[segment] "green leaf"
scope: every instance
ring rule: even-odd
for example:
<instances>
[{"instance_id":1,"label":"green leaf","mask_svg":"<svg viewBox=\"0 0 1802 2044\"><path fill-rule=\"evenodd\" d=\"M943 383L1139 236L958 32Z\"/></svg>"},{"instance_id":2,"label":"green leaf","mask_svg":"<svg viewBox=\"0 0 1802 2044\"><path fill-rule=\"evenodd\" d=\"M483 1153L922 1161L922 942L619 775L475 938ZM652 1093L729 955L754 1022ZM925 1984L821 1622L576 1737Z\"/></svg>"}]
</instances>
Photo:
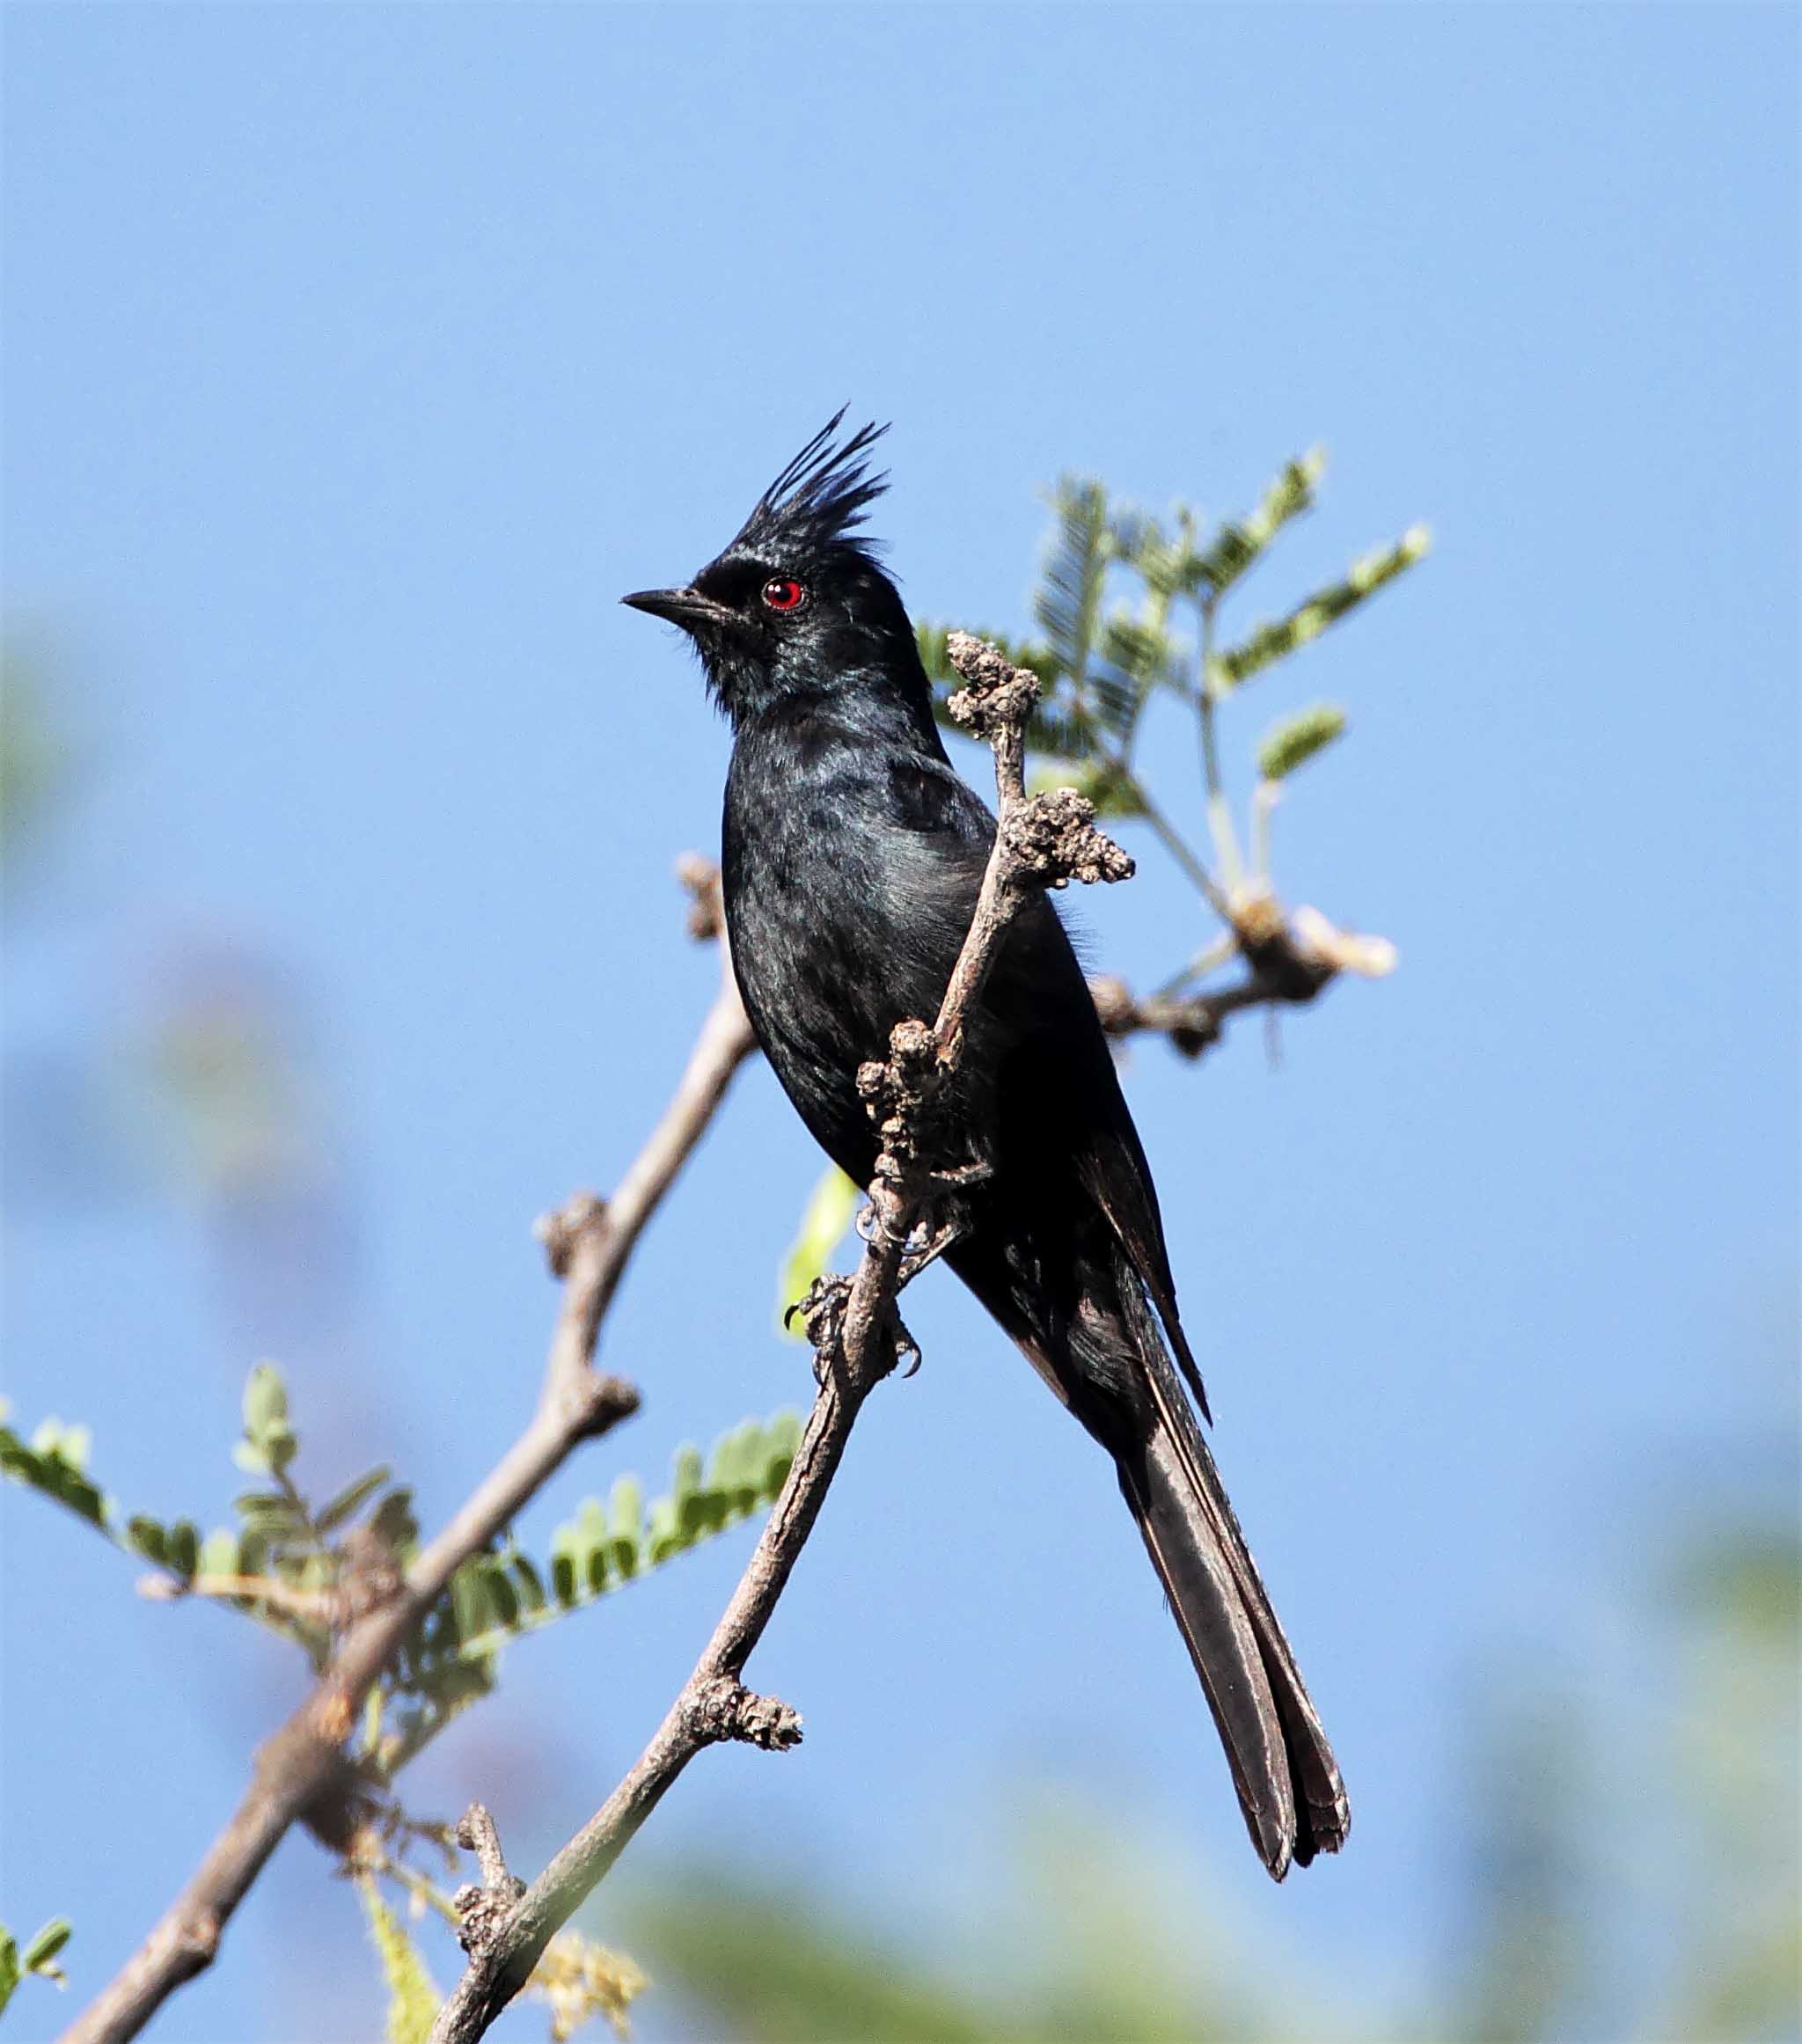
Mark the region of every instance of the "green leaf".
<instances>
[{"instance_id":1,"label":"green leaf","mask_svg":"<svg viewBox=\"0 0 1802 2044\"><path fill-rule=\"evenodd\" d=\"M636 1477L624 1474L615 1481L609 1496L608 1516L610 1528L609 1560L611 1570L623 1577L634 1576L640 1566L640 1543L643 1524L642 1489Z\"/></svg>"},{"instance_id":2,"label":"green leaf","mask_svg":"<svg viewBox=\"0 0 1802 2044\"><path fill-rule=\"evenodd\" d=\"M389 1492L369 1520L369 1528L393 1555L404 1557L418 1541L419 1527L412 1508L414 1492L410 1486L401 1485Z\"/></svg>"},{"instance_id":3,"label":"green leaf","mask_svg":"<svg viewBox=\"0 0 1802 2044\"><path fill-rule=\"evenodd\" d=\"M486 1557L475 1556L461 1564L453 1575L450 1586L451 1636L446 1642L447 1650L452 1650L482 1634L489 1625L492 1608L483 1564Z\"/></svg>"},{"instance_id":4,"label":"green leaf","mask_svg":"<svg viewBox=\"0 0 1802 2044\"><path fill-rule=\"evenodd\" d=\"M685 1443L677 1453L672 1471L671 1514L678 1540L685 1547L706 1533L718 1529L724 1520L723 1500L706 1484L704 1462L698 1447ZM656 1507L653 1506L653 1524L656 1518Z\"/></svg>"},{"instance_id":5,"label":"green leaf","mask_svg":"<svg viewBox=\"0 0 1802 2044\"><path fill-rule=\"evenodd\" d=\"M754 1507L761 1489L762 1464L762 1429L755 1420L748 1420L717 1441L708 1469L708 1485L723 1498L729 1516L743 1516Z\"/></svg>"},{"instance_id":6,"label":"green leaf","mask_svg":"<svg viewBox=\"0 0 1802 2044\"><path fill-rule=\"evenodd\" d=\"M503 1630L513 1630L519 1623L522 1607L519 1594L503 1564L495 1557L483 1556L476 1558L483 1591L494 1613L493 1624Z\"/></svg>"},{"instance_id":7,"label":"green leaf","mask_svg":"<svg viewBox=\"0 0 1802 2044\"><path fill-rule=\"evenodd\" d=\"M638 1573L670 1559L776 1498L787 1476L801 1435L802 1420L793 1410L782 1410L766 1424L751 1418L717 1440L706 1462L692 1445L685 1445L673 1459L671 1488L646 1507L635 1477L617 1478L607 1506L590 1496L553 1535L546 1594L545 1572L516 1546L466 1562L404 1654L393 1687L425 1699L435 1711L468 1700L468 1692L446 1689L451 1669L478 1667L484 1684L490 1681L497 1652L510 1641L552 1623Z\"/></svg>"},{"instance_id":8,"label":"green leaf","mask_svg":"<svg viewBox=\"0 0 1802 2044\"><path fill-rule=\"evenodd\" d=\"M301 1546L311 1542L311 1532L304 1513L284 1494L278 1492L249 1492L234 1498L234 1507L245 1522L246 1529L254 1529L271 1543L281 1547Z\"/></svg>"},{"instance_id":9,"label":"green leaf","mask_svg":"<svg viewBox=\"0 0 1802 2044\"><path fill-rule=\"evenodd\" d=\"M30 1447L10 1427L0 1425L0 1473L36 1491L75 1513L109 1538L118 1539L108 1507L99 1488L88 1478L70 1452L85 1458L86 1429L64 1429L59 1421L47 1420L39 1429Z\"/></svg>"},{"instance_id":10,"label":"green leaf","mask_svg":"<svg viewBox=\"0 0 1802 2044\"><path fill-rule=\"evenodd\" d=\"M0 1924L0 2011L4 2011L22 1976L18 1947L13 1935L4 1924Z\"/></svg>"},{"instance_id":11,"label":"green leaf","mask_svg":"<svg viewBox=\"0 0 1802 2044\"><path fill-rule=\"evenodd\" d=\"M1193 521L1183 512L1183 537L1173 537L1156 517L1131 509L1116 509L1110 519L1111 548L1115 557L1132 568L1156 597L1166 601L1183 586L1183 570L1190 553L1187 542Z\"/></svg>"},{"instance_id":12,"label":"green leaf","mask_svg":"<svg viewBox=\"0 0 1802 2044\"><path fill-rule=\"evenodd\" d=\"M160 1523L144 1514L135 1514L127 1521L126 1540L130 1549L143 1558L159 1565L165 1565L167 1556L167 1535Z\"/></svg>"},{"instance_id":13,"label":"green leaf","mask_svg":"<svg viewBox=\"0 0 1802 2044\"><path fill-rule=\"evenodd\" d=\"M567 1609L576 1604L583 1579L582 1555L568 1527L560 1528L553 1537L551 1558L551 1593L559 1606Z\"/></svg>"},{"instance_id":14,"label":"green leaf","mask_svg":"<svg viewBox=\"0 0 1802 2044\"><path fill-rule=\"evenodd\" d=\"M257 1443L274 1427L287 1425L289 1412L287 1392L281 1371L271 1362L260 1362L249 1373L243 1397L243 1415L245 1437Z\"/></svg>"},{"instance_id":15,"label":"green leaf","mask_svg":"<svg viewBox=\"0 0 1802 2044\"><path fill-rule=\"evenodd\" d=\"M1344 580L1319 590L1279 621L1261 626L1242 644L1219 656L1211 663L1207 681L1221 695L1316 637L1425 555L1430 543L1425 528L1416 525L1394 546L1368 554L1355 561Z\"/></svg>"},{"instance_id":16,"label":"green leaf","mask_svg":"<svg viewBox=\"0 0 1802 2044\"><path fill-rule=\"evenodd\" d=\"M575 1530L583 1548L582 1579L589 1595L597 1595L608 1587L610 1535L606 1513L597 1498L590 1498L583 1501L578 1515Z\"/></svg>"},{"instance_id":17,"label":"green leaf","mask_svg":"<svg viewBox=\"0 0 1802 2044\"><path fill-rule=\"evenodd\" d=\"M183 1520L175 1522L168 1530L166 1566L185 1580L191 1580L197 1571L200 1545L199 1530L192 1520Z\"/></svg>"},{"instance_id":18,"label":"green leaf","mask_svg":"<svg viewBox=\"0 0 1802 2044\"><path fill-rule=\"evenodd\" d=\"M1259 769L1266 781L1279 781L1337 739L1346 728L1346 714L1335 706L1321 703L1300 711L1274 726L1260 744L1256 756Z\"/></svg>"},{"instance_id":19,"label":"green leaf","mask_svg":"<svg viewBox=\"0 0 1802 2044\"><path fill-rule=\"evenodd\" d=\"M1092 479L1061 477L1051 496L1056 522L1033 607L1060 677L1067 678L1080 690L1087 674L1099 623L1100 606L1111 551L1106 492Z\"/></svg>"},{"instance_id":20,"label":"green leaf","mask_svg":"<svg viewBox=\"0 0 1802 2044\"><path fill-rule=\"evenodd\" d=\"M835 1251L850 1225L861 1193L853 1180L833 1165L822 1175L810 1192L795 1234L787 1252L779 1275L778 1318L782 1331L795 1339L805 1339L798 1319L787 1320L788 1308L806 1296L815 1281L826 1273Z\"/></svg>"},{"instance_id":21,"label":"green leaf","mask_svg":"<svg viewBox=\"0 0 1802 2044\"><path fill-rule=\"evenodd\" d=\"M679 1519L678 1499L666 1493L654 1500L648 1511L644 1540L645 1549L650 1566L658 1565L691 1543L684 1535Z\"/></svg>"},{"instance_id":22,"label":"green leaf","mask_svg":"<svg viewBox=\"0 0 1802 2044\"><path fill-rule=\"evenodd\" d=\"M765 1461L763 1488L765 1496L773 1503L787 1480L801 1440L803 1426L799 1414L789 1410L778 1413L764 1430Z\"/></svg>"},{"instance_id":23,"label":"green leaf","mask_svg":"<svg viewBox=\"0 0 1802 2044\"><path fill-rule=\"evenodd\" d=\"M24 1972L42 1974L59 1981L62 1979L62 1972L51 1963L67 1945L73 1934L73 1928L69 1920L58 1917L45 1923L26 1946L19 1961Z\"/></svg>"},{"instance_id":24,"label":"green leaf","mask_svg":"<svg viewBox=\"0 0 1802 2044\"><path fill-rule=\"evenodd\" d=\"M383 1464L354 1481L319 1511L314 1519L315 1528L321 1535L329 1534L354 1517L374 1493L388 1482L391 1473L389 1467Z\"/></svg>"},{"instance_id":25,"label":"green leaf","mask_svg":"<svg viewBox=\"0 0 1802 2044\"><path fill-rule=\"evenodd\" d=\"M1324 471L1325 455L1318 449L1288 464L1266 491L1255 511L1242 521L1224 521L1203 549L1191 554L1183 569L1183 583L1191 593L1205 590L1217 598L1245 573L1286 522L1313 506L1315 490Z\"/></svg>"},{"instance_id":26,"label":"green leaf","mask_svg":"<svg viewBox=\"0 0 1802 2044\"><path fill-rule=\"evenodd\" d=\"M516 1549L509 1551L506 1558L520 1608L529 1618L546 1609L547 1601L542 1576L528 1556Z\"/></svg>"}]
</instances>

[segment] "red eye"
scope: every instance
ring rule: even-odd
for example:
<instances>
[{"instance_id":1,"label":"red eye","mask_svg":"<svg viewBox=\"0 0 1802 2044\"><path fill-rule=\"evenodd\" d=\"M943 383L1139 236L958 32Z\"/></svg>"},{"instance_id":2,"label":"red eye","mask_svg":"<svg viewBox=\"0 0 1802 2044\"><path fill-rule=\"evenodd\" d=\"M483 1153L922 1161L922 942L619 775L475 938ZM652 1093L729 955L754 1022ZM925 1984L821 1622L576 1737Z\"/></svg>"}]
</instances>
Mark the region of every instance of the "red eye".
<instances>
[{"instance_id":1,"label":"red eye","mask_svg":"<svg viewBox=\"0 0 1802 2044\"><path fill-rule=\"evenodd\" d=\"M791 578L777 577L766 582L762 590L762 600L767 607L780 612L791 612L801 607L806 599L806 590L799 582Z\"/></svg>"}]
</instances>

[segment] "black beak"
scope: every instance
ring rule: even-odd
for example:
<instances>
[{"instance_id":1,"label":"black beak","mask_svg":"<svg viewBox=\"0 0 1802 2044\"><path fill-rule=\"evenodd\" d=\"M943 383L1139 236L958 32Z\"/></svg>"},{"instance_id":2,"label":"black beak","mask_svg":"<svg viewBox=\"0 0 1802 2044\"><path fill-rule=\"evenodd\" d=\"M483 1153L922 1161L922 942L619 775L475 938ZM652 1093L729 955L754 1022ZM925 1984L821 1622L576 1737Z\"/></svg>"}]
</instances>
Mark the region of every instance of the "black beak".
<instances>
[{"instance_id":1,"label":"black beak","mask_svg":"<svg viewBox=\"0 0 1802 2044\"><path fill-rule=\"evenodd\" d=\"M626 605L678 625L692 634L709 628L717 631L736 623L736 612L691 587L644 590L626 595L620 599Z\"/></svg>"}]
</instances>

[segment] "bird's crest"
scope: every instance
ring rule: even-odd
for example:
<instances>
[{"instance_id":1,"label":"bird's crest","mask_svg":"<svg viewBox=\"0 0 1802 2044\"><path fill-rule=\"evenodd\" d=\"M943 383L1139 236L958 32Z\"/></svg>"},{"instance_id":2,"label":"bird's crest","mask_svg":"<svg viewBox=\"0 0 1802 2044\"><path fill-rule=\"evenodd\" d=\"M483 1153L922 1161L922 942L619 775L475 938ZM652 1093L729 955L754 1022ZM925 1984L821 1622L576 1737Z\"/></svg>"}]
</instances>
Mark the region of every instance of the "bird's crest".
<instances>
[{"instance_id":1,"label":"bird's crest","mask_svg":"<svg viewBox=\"0 0 1802 2044\"><path fill-rule=\"evenodd\" d=\"M772 558L787 550L817 551L830 546L844 546L873 561L873 544L858 534L867 507L887 488L886 474L869 475L867 457L870 449L888 428L866 423L839 447L833 441L846 414L842 407L786 466L760 497L729 549Z\"/></svg>"}]
</instances>

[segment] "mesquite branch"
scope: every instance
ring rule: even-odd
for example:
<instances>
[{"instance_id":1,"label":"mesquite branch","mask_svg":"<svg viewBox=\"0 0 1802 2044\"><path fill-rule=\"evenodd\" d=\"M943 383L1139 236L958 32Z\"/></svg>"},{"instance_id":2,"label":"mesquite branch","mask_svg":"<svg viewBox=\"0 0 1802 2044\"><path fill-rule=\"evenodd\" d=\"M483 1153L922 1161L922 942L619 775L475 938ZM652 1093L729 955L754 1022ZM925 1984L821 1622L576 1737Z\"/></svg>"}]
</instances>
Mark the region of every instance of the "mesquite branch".
<instances>
[{"instance_id":1,"label":"mesquite branch","mask_svg":"<svg viewBox=\"0 0 1802 2044\"><path fill-rule=\"evenodd\" d=\"M564 1290L538 1404L527 1426L447 1525L413 1562L390 1597L350 1625L311 1696L258 1754L246 1796L190 1881L119 1974L67 2031L62 2044L112 2044L135 2036L172 1992L212 1962L225 1924L291 1824L310 1818L345 1784L343 1747L364 1696L444 1589L458 1565L499 1534L580 1443L604 1434L637 1409L640 1396L630 1383L596 1372L592 1359L600 1324L641 1231L709 1122L734 1073L755 1046L722 949L721 985L673 1099L609 1204L583 1195L541 1230Z\"/></svg>"},{"instance_id":2,"label":"mesquite branch","mask_svg":"<svg viewBox=\"0 0 1802 2044\"><path fill-rule=\"evenodd\" d=\"M713 1637L640 1758L603 1806L517 1900L498 1856L463 1923L470 1965L435 2023L431 2044L473 2044L524 1984L552 1937L609 1870L686 1765L706 1746L733 1739L778 1750L799 1742L802 1723L791 1708L745 1689L743 1669L766 1627L820 1511L864 1399L912 1344L894 1308L897 1291L923 1260L916 1232L947 1176L931 1142L931 1103L958 1066L970 1015L1013 917L1037 890L1077 879L1126 878L1132 862L1094 827L1092 807L1067 790L1029 799L1022 788L1023 729L1039 685L982 641L953 634L949 656L966 684L951 709L994 747L1000 801L999 827L973 918L935 1022L904 1021L891 1033L890 1059L863 1066L858 1085L881 1136L865 1251L853 1280L823 1280L802 1306L815 1352L818 1393L787 1480Z\"/></svg>"},{"instance_id":3,"label":"mesquite branch","mask_svg":"<svg viewBox=\"0 0 1802 2044\"><path fill-rule=\"evenodd\" d=\"M1385 977L1395 966L1395 949L1388 941L1338 929L1316 910L1303 905L1288 917L1269 894L1249 893L1233 905L1230 948L1248 967L1245 978L1223 989L1183 993L1167 988L1137 998L1117 976L1097 976L1088 983L1099 1018L1106 1032L1119 1038L1140 1032L1164 1034L1181 1055L1192 1059L1220 1040L1228 1017L1247 1008L1309 1004L1343 971L1372 978Z\"/></svg>"}]
</instances>

